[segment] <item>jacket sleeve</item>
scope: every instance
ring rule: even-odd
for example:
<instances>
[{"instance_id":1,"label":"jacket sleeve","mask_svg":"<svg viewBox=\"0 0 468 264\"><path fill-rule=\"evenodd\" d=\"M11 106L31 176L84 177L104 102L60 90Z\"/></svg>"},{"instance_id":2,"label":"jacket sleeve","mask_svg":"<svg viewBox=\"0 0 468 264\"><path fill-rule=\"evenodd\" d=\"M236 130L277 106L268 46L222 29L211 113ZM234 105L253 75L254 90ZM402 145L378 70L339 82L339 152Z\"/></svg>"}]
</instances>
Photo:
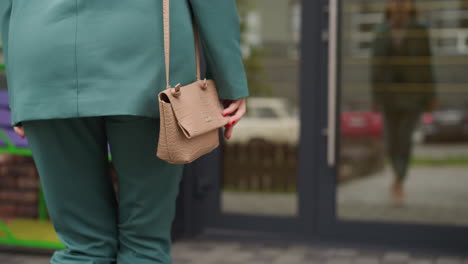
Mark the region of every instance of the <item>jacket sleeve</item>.
<instances>
[{"instance_id":1,"label":"jacket sleeve","mask_svg":"<svg viewBox=\"0 0 468 264\"><path fill-rule=\"evenodd\" d=\"M249 95L247 80L242 58L242 54L240 44L240 26L237 8L235 0L189 0L193 11L194 19L198 26L201 43L207 66L206 73L206 79L214 79L218 92L219 98L235 100Z\"/></svg>"}]
</instances>

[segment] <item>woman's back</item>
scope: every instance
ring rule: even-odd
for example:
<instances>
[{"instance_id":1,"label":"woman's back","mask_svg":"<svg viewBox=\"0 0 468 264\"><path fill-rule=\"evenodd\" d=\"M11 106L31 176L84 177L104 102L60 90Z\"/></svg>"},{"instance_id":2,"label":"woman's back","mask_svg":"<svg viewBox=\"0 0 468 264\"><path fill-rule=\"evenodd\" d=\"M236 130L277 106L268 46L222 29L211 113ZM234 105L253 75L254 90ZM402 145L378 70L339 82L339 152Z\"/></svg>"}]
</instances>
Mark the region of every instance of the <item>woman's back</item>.
<instances>
[{"instance_id":1,"label":"woman's back","mask_svg":"<svg viewBox=\"0 0 468 264\"><path fill-rule=\"evenodd\" d=\"M10 4L0 4L1 25L4 41L10 104L12 111L12 125L24 120L117 114L127 114L159 116L156 94L165 87L164 53L163 49L162 0L140 0L136 1L118 0L93 0L70 1L44 0L40 1L20 0L1 0ZM248 92L240 54L238 19L234 1L174 0L170 2L171 24L171 84L187 84L195 80L195 62L191 7L198 22L205 50L210 53L208 57L209 76L217 81L220 97L230 99L246 96Z\"/></svg>"}]
</instances>

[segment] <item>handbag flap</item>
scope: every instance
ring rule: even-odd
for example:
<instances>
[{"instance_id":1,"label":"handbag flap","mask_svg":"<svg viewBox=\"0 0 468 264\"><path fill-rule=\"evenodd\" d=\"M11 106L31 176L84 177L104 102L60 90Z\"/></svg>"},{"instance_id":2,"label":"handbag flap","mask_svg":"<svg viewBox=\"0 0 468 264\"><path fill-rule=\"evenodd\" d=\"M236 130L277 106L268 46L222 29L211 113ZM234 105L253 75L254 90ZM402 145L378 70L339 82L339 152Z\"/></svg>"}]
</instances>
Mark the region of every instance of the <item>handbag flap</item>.
<instances>
[{"instance_id":1,"label":"handbag flap","mask_svg":"<svg viewBox=\"0 0 468 264\"><path fill-rule=\"evenodd\" d=\"M206 80L207 84L206 88L202 90L203 80L199 80L180 88L180 95L176 97L173 95L170 88L160 92L158 96L159 100L170 104L177 120L178 124L187 138L191 138L221 127L225 125L229 122L229 117L225 117L221 114L223 109L219 100L217 91L214 82L211 80Z\"/></svg>"}]
</instances>

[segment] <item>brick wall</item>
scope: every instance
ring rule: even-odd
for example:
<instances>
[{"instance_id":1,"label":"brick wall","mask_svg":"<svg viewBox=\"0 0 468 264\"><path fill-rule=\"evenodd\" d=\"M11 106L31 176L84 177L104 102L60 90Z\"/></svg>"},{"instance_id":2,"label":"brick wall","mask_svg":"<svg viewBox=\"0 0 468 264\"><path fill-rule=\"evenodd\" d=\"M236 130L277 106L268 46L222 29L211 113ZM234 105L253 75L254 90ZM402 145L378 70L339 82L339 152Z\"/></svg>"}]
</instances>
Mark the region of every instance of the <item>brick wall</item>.
<instances>
[{"instance_id":1,"label":"brick wall","mask_svg":"<svg viewBox=\"0 0 468 264\"><path fill-rule=\"evenodd\" d=\"M32 157L22 156L18 156L0 153L0 219L23 218L38 218L39 190L39 176ZM113 179L115 190L117 187L115 171L111 163L109 163L109 169Z\"/></svg>"},{"instance_id":2,"label":"brick wall","mask_svg":"<svg viewBox=\"0 0 468 264\"><path fill-rule=\"evenodd\" d=\"M39 197L38 188L38 174L31 157L19 156L4 154L0 154L0 218L9 218L22 217L33 218L38 216L38 201Z\"/></svg>"}]
</instances>

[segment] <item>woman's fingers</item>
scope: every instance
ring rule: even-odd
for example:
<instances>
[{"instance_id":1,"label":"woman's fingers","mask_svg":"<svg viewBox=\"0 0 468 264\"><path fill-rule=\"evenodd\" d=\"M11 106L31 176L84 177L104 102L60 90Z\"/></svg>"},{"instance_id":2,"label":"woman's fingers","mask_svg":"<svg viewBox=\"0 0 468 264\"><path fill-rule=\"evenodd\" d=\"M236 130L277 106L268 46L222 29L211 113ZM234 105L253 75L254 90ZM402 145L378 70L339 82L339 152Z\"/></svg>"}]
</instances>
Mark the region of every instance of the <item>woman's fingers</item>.
<instances>
[{"instance_id":1,"label":"woman's fingers","mask_svg":"<svg viewBox=\"0 0 468 264\"><path fill-rule=\"evenodd\" d=\"M222 114L224 115L222 116L226 116L232 113L238 108L240 103L239 100L234 100L236 101L232 101L227 108L223 109Z\"/></svg>"},{"instance_id":2,"label":"woman's fingers","mask_svg":"<svg viewBox=\"0 0 468 264\"><path fill-rule=\"evenodd\" d=\"M230 139L231 137L234 126L232 124L231 126L227 126L224 131L224 136L226 139Z\"/></svg>"},{"instance_id":3,"label":"woman's fingers","mask_svg":"<svg viewBox=\"0 0 468 264\"><path fill-rule=\"evenodd\" d=\"M22 127L14 126L14 128L13 126L14 130L20 137L25 138L24 128Z\"/></svg>"},{"instance_id":4,"label":"woman's fingers","mask_svg":"<svg viewBox=\"0 0 468 264\"><path fill-rule=\"evenodd\" d=\"M234 113L230 118L229 123L225 126L226 130L225 128L224 134L225 138L230 139L234 126L242 117L245 114L246 110L246 105L244 97L230 104L227 109L232 108L230 107L234 108L231 112L231 113L235 112ZM235 108L233 107L231 106L235 106Z\"/></svg>"},{"instance_id":5,"label":"woman's fingers","mask_svg":"<svg viewBox=\"0 0 468 264\"><path fill-rule=\"evenodd\" d=\"M245 103L241 103L237 109L236 108L235 114L230 117L230 121L231 123L234 122L236 123L242 118L246 111Z\"/></svg>"}]
</instances>

